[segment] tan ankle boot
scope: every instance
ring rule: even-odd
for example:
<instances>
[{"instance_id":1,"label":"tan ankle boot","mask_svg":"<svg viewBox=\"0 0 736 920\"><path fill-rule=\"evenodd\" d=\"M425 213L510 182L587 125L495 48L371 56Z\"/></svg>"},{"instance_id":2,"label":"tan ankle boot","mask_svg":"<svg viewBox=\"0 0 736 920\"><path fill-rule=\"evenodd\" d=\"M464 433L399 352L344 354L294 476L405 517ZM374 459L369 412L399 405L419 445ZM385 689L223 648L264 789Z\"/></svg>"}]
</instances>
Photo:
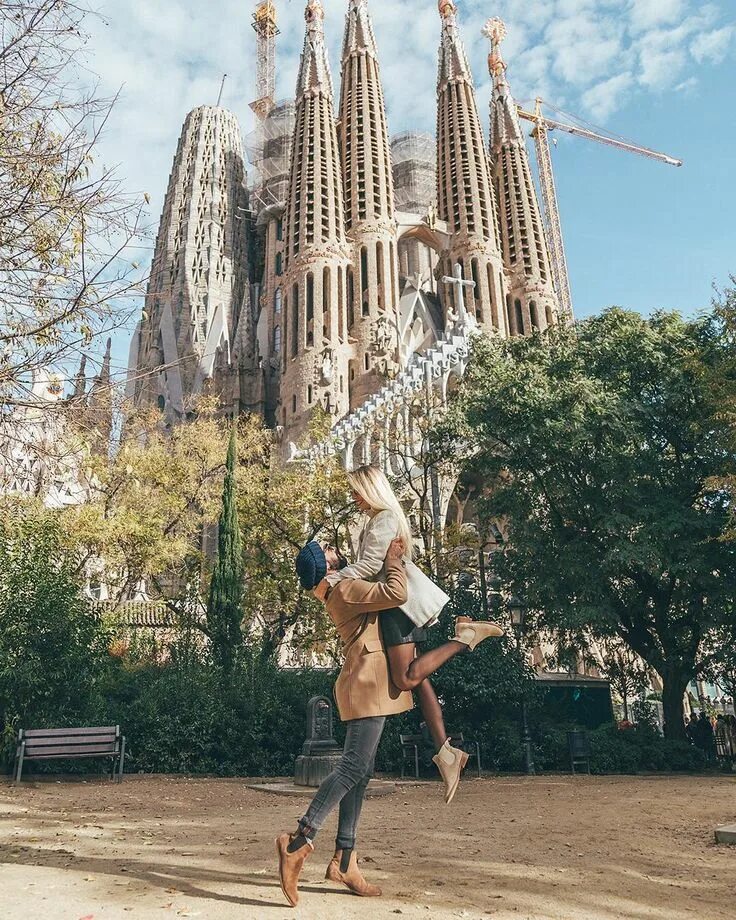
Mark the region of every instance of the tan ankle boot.
<instances>
[{"instance_id":1,"label":"tan ankle boot","mask_svg":"<svg viewBox=\"0 0 736 920\"><path fill-rule=\"evenodd\" d=\"M449 805L454 797L459 785L461 774L469 759L469 755L463 751L452 747L448 738L433 759L441 775L445 786L445 802Z\"/></svg>"},{"instance_id":2,"label":"tan ankle boot","mask_svg":"<svg viewBox=\"0 0 736 920\"><path fill-rule=\"evenodd\" d=\"M495 637L500 637L504 635L504 629L496 623L487 621L475 621L460 617L455 620L455 634L453 639L466 645L472 651L483 641L488 638Z\"/></svg>"},{"instance_id":3,"label":"tan ankle boot","mask_svg":"<svg viewBox=\"0 0 736 920\"><path fill-rule=\"evenodd\" d=\"M342 850L337 850L327 869L325 879L342 883L356 895L364 897L379 897L382 893L380 888L366 881L359 869L357 863L357 857L354 850L351 854L347 871L343 873L340 869Z\"/></svg>"},{"instance_id":4,"label":"tan ankle boot","mask_svg":"<svg viewBox=\"0 0 736 920\"><path fill-rule=\"evenodd\" d=\"M313 852L314 846L309 842L292 853L288 852L288 847L295 835L284 833L275 840L279 861L279 871L281 888L290 906L296 907L299 901L298 888L298 882L304 863L309 855Z\"/></svg>"}]
</instances>

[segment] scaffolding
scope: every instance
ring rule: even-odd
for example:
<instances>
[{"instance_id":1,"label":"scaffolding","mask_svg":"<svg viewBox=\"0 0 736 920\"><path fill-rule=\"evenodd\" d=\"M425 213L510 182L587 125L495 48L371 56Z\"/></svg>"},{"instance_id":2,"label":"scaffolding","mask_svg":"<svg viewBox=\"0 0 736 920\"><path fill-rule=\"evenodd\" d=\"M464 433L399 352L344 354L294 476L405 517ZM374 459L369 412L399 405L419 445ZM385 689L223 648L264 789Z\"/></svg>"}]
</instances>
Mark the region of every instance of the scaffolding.
<instances>
[{"instance_id":1,"label":"scaffolding","mask_svg":"<svg viewBox=\"0 0 736 920\"><path fill-rule=\"evenodd\" d=\"M245 150L252 168L249 172L249 178L252 191L252 202L257 212L272 205L285 203L288 193L288 187L291 151L295 121L295 103L290 100L277 103L272 102L269 112L258 122L257 127L245 137Z\"/></svg>"},{"instance_id":2,"label":"scaffolding","mask_svg":"<svg viewBox=\"0 0 736 920\"><path fill-rule=\"evenodd\" d=\"M252 24L257 36L256 100L251 104L251 108L259 119L266 118L274 105L275 85L276 37L280 32L277 23L277 14L275 4L268 0L257 3L252 20Z\"/></svg>"},{"instance_id":3,"label":"scaffolding","mask_svg":"<svg viewBox=\"0 0 736 920\"><path fill-rule=\"evenodd\" d=\"M437 181L436 140L431 134L408 131L392 137L391 149L395 194L396 210L418 214L427 214L436 198Z\"/></svg>"}]
</instances>

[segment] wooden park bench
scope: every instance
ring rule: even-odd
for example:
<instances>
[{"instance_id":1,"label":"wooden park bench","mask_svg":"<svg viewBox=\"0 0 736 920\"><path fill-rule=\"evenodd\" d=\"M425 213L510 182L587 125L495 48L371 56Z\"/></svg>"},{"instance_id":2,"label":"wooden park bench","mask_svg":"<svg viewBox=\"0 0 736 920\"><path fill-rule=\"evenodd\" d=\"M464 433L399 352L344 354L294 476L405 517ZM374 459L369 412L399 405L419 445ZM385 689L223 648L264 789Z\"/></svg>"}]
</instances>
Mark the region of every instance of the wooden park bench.
<instances>
[{"instance_id":1,"label":"wooden park bench","mask_svg":"<svg viewBox=\"0 0 736 920\"><path fill-rule=\"evenodd\" d=\"M420 751L428 744L428 737L423 734L401 734L400 737L402 753L401 778L405 778L406 766L407 762L412 763L414 775L418 779L420 775ZM481 761L480 746L477 741L465 741L463 733L458 733L450 736L449 740L451 745L465 751L471 760L475 757L478 777L481 777Z\"/></svg>"},{"instance_id":2,"label":"wooden park bench","mask_svg":"<svg viewBox=\"0 0 736 920\"><path fill-rule=\"evenodd\" d=\"M20 784L24 762L28 760L45 760L58 759L63 760L111 757L113 762L110 780L122 781L125 751L125 737L121 734L120 726L106 727L20 730L18 734L14 773L15 782Z\"/></svg>"}]
</instances>

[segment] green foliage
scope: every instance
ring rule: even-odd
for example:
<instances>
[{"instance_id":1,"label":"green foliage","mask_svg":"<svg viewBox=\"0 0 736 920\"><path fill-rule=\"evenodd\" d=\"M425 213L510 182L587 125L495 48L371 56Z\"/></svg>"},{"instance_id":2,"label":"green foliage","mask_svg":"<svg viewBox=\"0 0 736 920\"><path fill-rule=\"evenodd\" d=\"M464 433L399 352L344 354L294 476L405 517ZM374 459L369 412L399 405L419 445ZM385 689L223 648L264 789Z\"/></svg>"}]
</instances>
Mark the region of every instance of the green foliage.
<instances>
[{"instance_id":1,"label":"green foliage","mask_svg":"<svg viewBox=\"0 0 736 920\"><path fill-rule=\"evenodd\" d=\"M668 772L695 772L705 770L706 764L703 752L686 742L661 738L657 730L643 724L620 731L616 726L604 726L591 734L591 772L596 773L627 773L663 771Z\"/></svg>"},{"instance_id":2,"label":"green foliage","mask_svg":"<svg viewBox=\"0 0 736 920\"><path fill-rule=\"evenodd\" d=\"M499 574L510 591L524 596L541 624L573 637L616 635L660 674L664 684L663 700L668 733L682 737L682 697L688 680L704 671L728 646L736 595L736 548L725 541L730 507L728 493L715 482L736 469L731 431L711 399L713 376L732 356L723 313L716 311L689 323L675 314L659 314L649 319L616 308L569 329L562 327L542 336L508 341L481 339L448 425L441 434L447 448L466 447L466 472L486 487L480 518L507 522L508 539L504 552L497 554ZM736 376L719 380L722 399L736 395Z\"/></svg>"},{"instance_id":3,"label":"green foliage","mask_svg":"<svg viewBox=\"0 0 736 920\"><path fill-rule=\"evenodd\" d=\"M226 776L288 776L293 774L294 761L305 738L307 700L315 694L330 696L335 674L321 671L284 671L255 658L249 662L237 661L225 687L220 672L203 661L184 667L173 665L132 667L122 662L107 687L109 717L124 725L130 748L130 769L134 771L203 773Z\"/></svg>"},{"instance_id":4,"label":"green foliage","mask_svg":"<svg viewBox=\"0 0 736 920\"><path fill-rule=\"evenodd\" d=\"M80 585L70 564L58 520L52 513L32 504L6 501L0 508L0 732L4 740L4 750L0 750L0 759L6 762L11 755L13 737L18 728L61 727L83 722L100 703L100 681L107 666L105 630L92 614L81 594Z\"/></svg>"},{"instance_id":5,"label":"green foliage","mask_svg":"<svg viewBox=\"0 0 736 920\"><path fill-rule=\"evenodd\" d=\"M226 672L230 672L242 643L242 615L241 601L243 589L243 554L236 499L235 472L237 440L235 427L232 429L228 451L221 512L218 530L218 552L210 587L210 593L207 611L207 628L211 643L211 649L214 661Z\"/></svg>"}]
</instances>

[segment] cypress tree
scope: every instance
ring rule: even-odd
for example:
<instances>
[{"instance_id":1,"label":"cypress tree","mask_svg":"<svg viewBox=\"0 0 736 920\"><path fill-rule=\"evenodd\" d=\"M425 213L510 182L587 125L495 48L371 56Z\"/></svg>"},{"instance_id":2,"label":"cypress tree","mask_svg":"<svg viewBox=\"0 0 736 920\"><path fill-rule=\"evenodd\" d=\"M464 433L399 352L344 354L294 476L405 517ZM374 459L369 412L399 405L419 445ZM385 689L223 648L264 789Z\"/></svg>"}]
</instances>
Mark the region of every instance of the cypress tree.
<instances>
[{"instance_id":1,"label":"cypress tree","mask_svg":"<svg viewBox=\"0 0 736 920\"><path fill-rule=\"evenodd\" d=\"M243 584L243 555L236 500L235 468L236 460L236 431L233 426L229 444L223 493L222 508L218 529L218 553L211 581L207 617L208 628L214 661L226 672L232 671L238 649L242 643L242 617L241 600Z\"/></svg>"}]
</instances>

